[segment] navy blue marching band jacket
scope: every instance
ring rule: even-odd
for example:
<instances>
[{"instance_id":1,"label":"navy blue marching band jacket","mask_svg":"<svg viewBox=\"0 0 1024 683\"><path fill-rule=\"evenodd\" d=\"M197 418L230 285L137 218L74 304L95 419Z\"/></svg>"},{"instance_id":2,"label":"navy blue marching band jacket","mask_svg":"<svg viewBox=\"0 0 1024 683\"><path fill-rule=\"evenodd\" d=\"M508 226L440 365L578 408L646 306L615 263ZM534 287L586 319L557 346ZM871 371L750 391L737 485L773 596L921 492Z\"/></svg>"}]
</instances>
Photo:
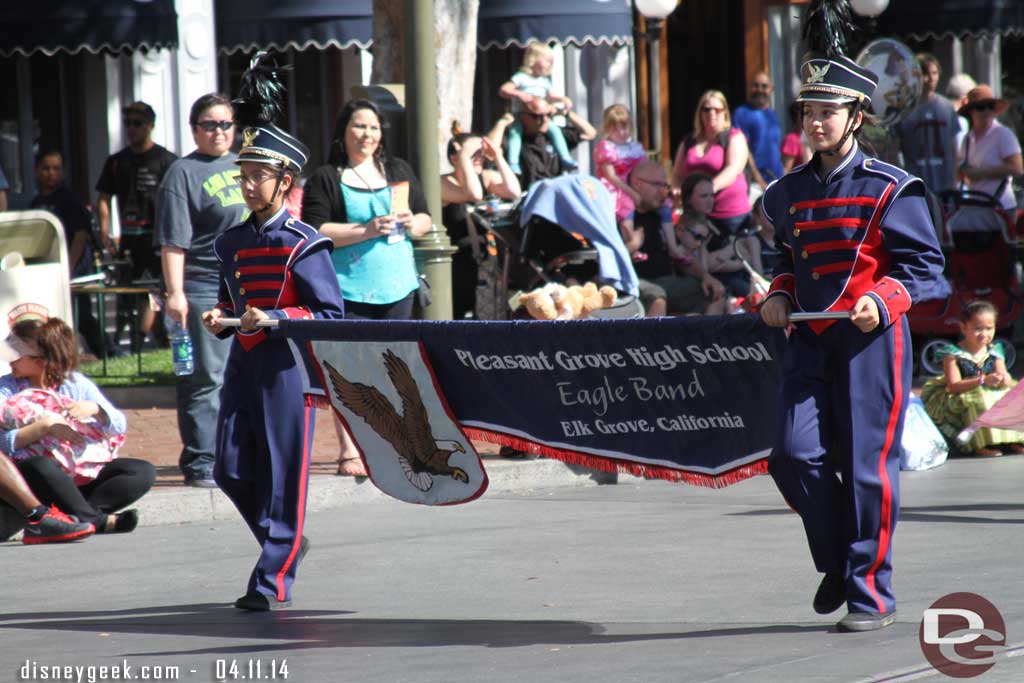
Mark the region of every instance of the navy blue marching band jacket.
<instances>
[{"instance_id":1,"label":"navy blue marching band jacket","mask_svg":"<svg viewBox=\"0 0 1024 683\"><path fill-rule=\"evenodd\" d=\"M321 256L309 258L320 251L329 254L333 242L312 227L293 218L283 207L278 213L261 226L257 226L253 217L221 234L215 241L214 250L223 267L218 307L227 318L240 315L251 307L261 308L271 319L342 319L343 305L331 259ZM272 328L261 328L249 333L229 327L218 335L222 339L234 334L245 351L251 351L269 339L285 339L282 333ZM298 365L305 368L307 394L324 396L318 374L310 366L308 354L298 354L303 362ZM304 302L320 302L315 310Z\"/></svg>"},{"instance_id":2,"label":"navy blue marching band jacket","mask_svg":"<svg viewBox=\"0 0 1024 683\"><path fill-rule=\"evenodd\" d=\"M926 202L924 182L901 169L864 154L856 142L842 162L822 182L810 161L770 184L763 195L762 211L774 227L782 255L768 296L784 295L790 298L794 312L849 311L863 294L871 296L878 306L882 328L894 322L917 301L945 296L949 288L942 274L944 262ZM819 334L836 321L809 321L810 328Z\"/></svg>"}]
</instances>

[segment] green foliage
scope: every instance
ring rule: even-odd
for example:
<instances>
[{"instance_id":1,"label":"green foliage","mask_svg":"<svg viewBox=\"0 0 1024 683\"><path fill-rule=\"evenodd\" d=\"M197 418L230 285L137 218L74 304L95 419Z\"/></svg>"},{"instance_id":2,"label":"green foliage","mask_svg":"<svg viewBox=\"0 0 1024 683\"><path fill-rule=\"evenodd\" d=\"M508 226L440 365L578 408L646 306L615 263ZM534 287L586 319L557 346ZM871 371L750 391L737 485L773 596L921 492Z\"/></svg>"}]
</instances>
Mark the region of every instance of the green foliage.
<instances>
[{"instance_id":1,"label":"green foliage","mask_svg":"<svg viewBox=\"0 0 1024 683\"><path fill-rule=\"evenodd\" d=\"M142 352L142 374L138 373L138 360L135 354L107 359L106 375L104 373L102 360L81 363L80 371L101 387L121 387L175 385L175 378L170 350L166 348Z\"/></svg>"}]
</instances>

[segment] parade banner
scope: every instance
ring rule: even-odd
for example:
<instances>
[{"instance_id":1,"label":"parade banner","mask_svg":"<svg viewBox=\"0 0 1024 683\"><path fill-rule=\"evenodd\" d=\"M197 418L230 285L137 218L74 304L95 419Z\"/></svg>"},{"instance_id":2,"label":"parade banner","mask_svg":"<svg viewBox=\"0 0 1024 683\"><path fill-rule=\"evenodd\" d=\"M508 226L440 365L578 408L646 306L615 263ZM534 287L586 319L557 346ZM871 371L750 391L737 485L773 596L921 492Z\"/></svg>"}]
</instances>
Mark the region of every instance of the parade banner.
<instances>
[{"instance_id":1,"label":"parade banner","mask_svg":"<svg viewBox=\"0 0 1024 683\"><path fill-rule=\"evenodd\" d=\"M991 407L983 413L970 425L958 434L957 441L962 445L968 444L974 433L983 428L991 428L1024 432L1024 382L1019 382Z\"/></svg>"},{"instance_id":2,"label":"parade banner","mask_svg":"<svg viewBox=\"0 0 1024 683\"><path fill-rule=\"evenodd\" d=\"M462 488L471 497L479 494L480 479L460 481L467 462L477 460L467 438L494 442L576 464L719 488L766 471L766 460L774 441L779 356L785 339L782 331L765 327L754 314L730 316L616 320L473 322L280 321L281 331L298 341L309 342L333 406L352 428L365 432L360 423L379 435L382 418L373 418L345 382L373 387L386 399L388 420L411 420L407 412L421 400L429 417L434 449L451 454L446 466L458 466L462 474L430 474ZM404 374L397 360L415 377L419 396L409 404L394 379ZM373 440L373 448L360 445L365 456L380 450L381 439L363 433L356 438ZM421 449L428 447L420 432ZM332 379L332 371L346 382Z\"/></svg>"}]
</instances>

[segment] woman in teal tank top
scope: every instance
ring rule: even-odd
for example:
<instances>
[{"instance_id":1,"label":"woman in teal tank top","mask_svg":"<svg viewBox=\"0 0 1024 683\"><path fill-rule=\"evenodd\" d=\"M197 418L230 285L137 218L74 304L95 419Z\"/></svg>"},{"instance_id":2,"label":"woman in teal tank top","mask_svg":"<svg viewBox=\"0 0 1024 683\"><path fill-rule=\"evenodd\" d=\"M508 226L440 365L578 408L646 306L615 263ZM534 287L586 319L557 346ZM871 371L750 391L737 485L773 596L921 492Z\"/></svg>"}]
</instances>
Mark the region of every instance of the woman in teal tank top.
<instances>
[{"instance_id":1,"label":"woman in teal tank top","mask_svg":"<svg viewBox=\"0 0 1024 683\"><path fill-rule=\"evenodd\" d=\"M303 200L303 218L334 242L333 263L345 299L346 317L372 319L410 319L418 280L410 237L420 237L430 230L432 223L418 182L407 163L385 155L382 137L382 116L376 105L366 100L353 100L339 114L329 164L317 170L306 184Z\"/></svg>"},{"instance_id":2,"label":"woman in teal tank top","mask_svg":"<svg viewBox=\"0 0 1024 683\"><path fill-rule=\"evenodd\" d=\"M433 224L419 183L408 163L385 154L381 132L383 119L378 107L368 100L352 100L339 114L328 164L316 169L304 186L302 218L334 242L332 259L344 299L346 318L383 320L411 319L418 280L410 237L420 237L431 229ZM353 476L367 476L356 447L335 417L341 449L337 474Z\"/></svg>"}]
</instances>

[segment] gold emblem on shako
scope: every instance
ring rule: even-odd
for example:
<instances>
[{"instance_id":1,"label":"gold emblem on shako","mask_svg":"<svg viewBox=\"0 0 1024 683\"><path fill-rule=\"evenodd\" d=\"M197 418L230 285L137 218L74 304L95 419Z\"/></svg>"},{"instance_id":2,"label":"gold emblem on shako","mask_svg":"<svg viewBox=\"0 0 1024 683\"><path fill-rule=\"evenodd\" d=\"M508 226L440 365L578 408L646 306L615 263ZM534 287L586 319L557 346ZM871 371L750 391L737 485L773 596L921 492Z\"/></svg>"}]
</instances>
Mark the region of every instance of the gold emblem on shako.
<instances>
[{"instance_id":1,"label":"gold emblem on shako","mask_svg":"<svg viewBox=\"0 0 1024 683\"><path fill-rule=\"evenodd\" d=\"M254 128L246 128L243 133L243 140L242 147L244 148L251 147L258 133L258 129Z\"/></svg>"}]
</instances>

